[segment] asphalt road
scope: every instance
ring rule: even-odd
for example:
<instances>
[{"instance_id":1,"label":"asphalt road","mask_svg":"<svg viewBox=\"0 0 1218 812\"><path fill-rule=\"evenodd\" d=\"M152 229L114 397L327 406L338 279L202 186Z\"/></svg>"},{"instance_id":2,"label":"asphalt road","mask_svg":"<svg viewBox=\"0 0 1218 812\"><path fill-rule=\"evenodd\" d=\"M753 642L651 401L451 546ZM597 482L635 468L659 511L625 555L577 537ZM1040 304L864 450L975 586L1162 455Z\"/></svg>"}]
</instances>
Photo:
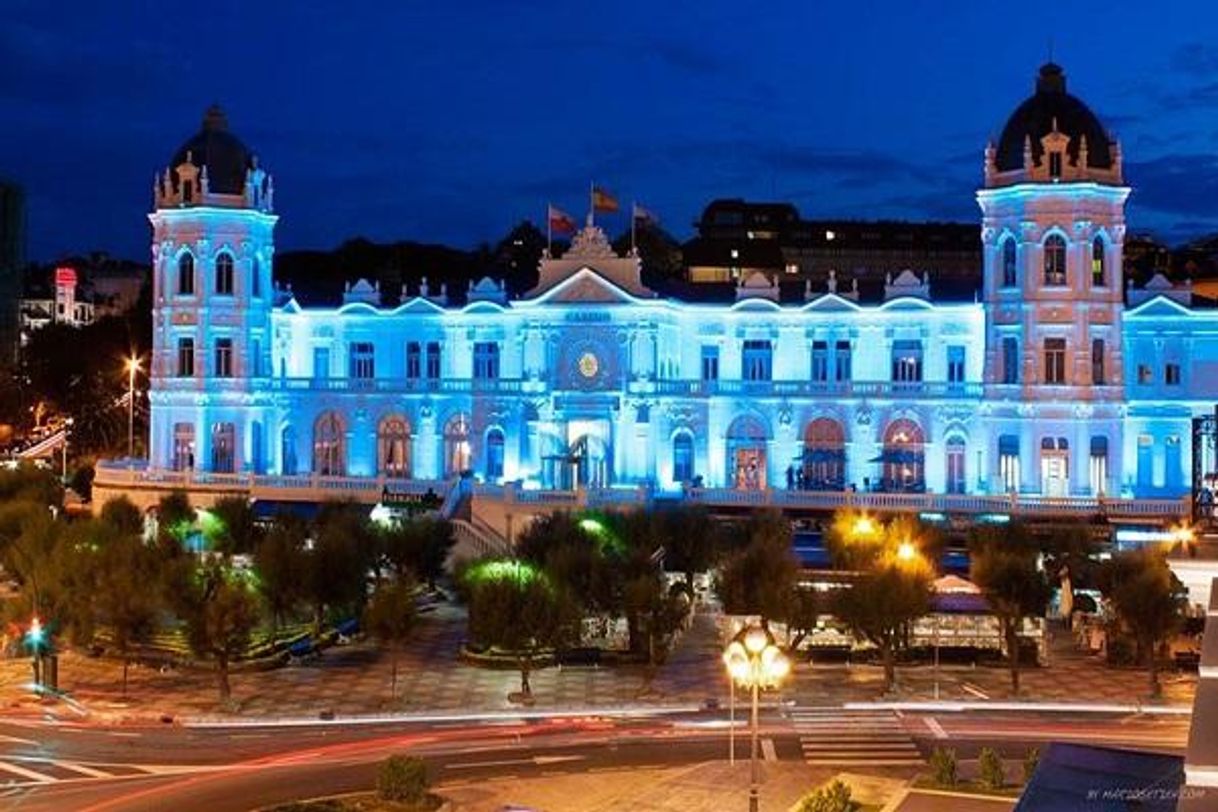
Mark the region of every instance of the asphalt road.
<instances>
[{"instance_id":1,"label":"asphalt road","mask_svg":"<svg viewBox=\"0 0 1218 812\"><path fill-rule=\"evenodd\" d=\"M606 717L432 721L355 725L247 726L209 729L162 727L112 729L62 724L0 722L0 810L108 811L169 810L175 812L245 810L292 799L364 790L372 786L377 764L390 753L411 753L426 758L438 783L651 766L672 766L726 758L728 732L722 711L615 719ZM934 746L952 746L961 758L971 758L981 746L992 746L1012 758L1022 758L1028 747L1051 740L1070 740L1182 753L1188 733L1188 716L1167 716L975 712L902 715L899 726L925 756ZM805 758L800 734L784 711L763 714L761 735L769 758L794 761ZM738 733L738 757L747 757L747 736Z\"/></svg>"}]
</instances>

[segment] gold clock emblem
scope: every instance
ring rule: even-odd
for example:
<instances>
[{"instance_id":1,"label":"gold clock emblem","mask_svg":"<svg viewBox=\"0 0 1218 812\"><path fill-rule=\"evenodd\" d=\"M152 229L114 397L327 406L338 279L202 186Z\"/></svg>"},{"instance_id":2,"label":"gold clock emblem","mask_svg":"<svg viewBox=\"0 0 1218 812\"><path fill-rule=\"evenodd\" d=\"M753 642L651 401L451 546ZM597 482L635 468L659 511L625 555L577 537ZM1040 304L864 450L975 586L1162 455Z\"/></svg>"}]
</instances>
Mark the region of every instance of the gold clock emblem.
<instances>
[{"instance_id":1,"label":"gold clock emblem","mask_svg":"<svg viewBox=\"0 0 1218 812\"><path fill-rule=\"evenodd\" d=\"M596 355L591 352L585 352L580 357L578 361L578 368L581 375L586 378L590 379L596 376L599 369L599 361Z\"/></svg>"}]
</instances>

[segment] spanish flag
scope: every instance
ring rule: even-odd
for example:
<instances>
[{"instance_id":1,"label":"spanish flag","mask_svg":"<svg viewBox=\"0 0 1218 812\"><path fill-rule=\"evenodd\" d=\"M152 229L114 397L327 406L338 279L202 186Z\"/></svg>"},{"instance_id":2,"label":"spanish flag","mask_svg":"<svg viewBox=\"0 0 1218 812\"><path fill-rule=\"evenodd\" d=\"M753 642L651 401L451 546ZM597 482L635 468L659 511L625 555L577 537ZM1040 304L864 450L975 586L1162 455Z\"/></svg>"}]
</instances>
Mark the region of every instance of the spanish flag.
<instances>
[{"instance_id":1,"label":"spanish flag","mask_svg":"<svg viewBox=\"0 0 1218 812\"><path fill-rule=\"evenodd\" d=\"M592 190L592 202L594 211L598 212L609 213L617 212L619 209L619 203L616 197L603 188L594 186Z\"/></svg>"}]
</instances>

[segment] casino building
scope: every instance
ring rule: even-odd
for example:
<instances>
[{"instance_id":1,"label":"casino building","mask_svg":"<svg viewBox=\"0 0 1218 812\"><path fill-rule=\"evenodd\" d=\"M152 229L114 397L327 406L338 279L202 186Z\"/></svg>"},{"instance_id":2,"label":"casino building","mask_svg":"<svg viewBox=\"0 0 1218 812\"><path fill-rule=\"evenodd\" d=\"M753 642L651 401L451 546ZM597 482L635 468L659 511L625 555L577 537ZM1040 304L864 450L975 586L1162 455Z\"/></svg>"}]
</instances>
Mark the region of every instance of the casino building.
<instances>
[{"instance_id":1,"label":"casino building","mask_svg":"<svg viewBox=\"0 0 1218 812\"><path fill-rule=\"evenodd\" d=\"M918 505L963 512L992 511L994 504L1117 506L1129 514L1182 515L1192 479L1191 418L1212 411L1218 398L1218 311L1158 276L1144 289L1127 289L1121 276L1126 200L1121 148L1082 101L1067 92L1063 69L1048 63L985 153L979 202L982 285L961 300L938 294L931 274L915 269L891 276L875 296L861 295L853 279L836 276L792 301L763 273L740 280L733 303L712 304L661 297L641 283L639 257L617 255L591 217L563 256L543 256L538 287L513 301L489 278L472 287L459 308L426 282L389 308L366 281L350 286L340 307L313 307L274 284L274 191L270 175L214 108L155 180L152 249L155 283L149 460L111 462L98 470L99 491L135 494L182 485L203 497L220 492L302 500L344 495L374 501L387 490L442 486L464 477L486 498L544 499L574 493L618 502L664 494L740 503Z\"/></svg>"}]
</instances>

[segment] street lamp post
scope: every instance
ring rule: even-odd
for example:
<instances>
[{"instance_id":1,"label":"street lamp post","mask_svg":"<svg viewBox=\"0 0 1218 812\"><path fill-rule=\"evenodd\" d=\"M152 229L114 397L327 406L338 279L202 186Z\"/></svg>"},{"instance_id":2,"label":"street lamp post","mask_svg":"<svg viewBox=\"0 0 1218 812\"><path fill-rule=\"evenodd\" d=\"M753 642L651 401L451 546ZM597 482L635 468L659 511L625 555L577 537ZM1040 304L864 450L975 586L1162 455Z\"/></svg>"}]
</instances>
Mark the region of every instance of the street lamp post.
<instances>
[{"instance_id":1,"label":"street lamp post","mask_svg":"<svg viewBox=\"0 0 1218 812\"><path fill-rule=\"evenodd\" d=\"M749 812L759 812L759 776L758 753L759 725L759 693L762 688L775 687L790 671L790 662L776 644L773 635L763 626L752 626L744 629L734 637L723 654L723 659L733 683L749 689L751 693L751 732Z\"/></svg>"},{"instance_id":2,"label":"street lamp post","mask_svg":"<svg viewBox=\"0 0 1218 812\"><path fill-rule=\"evenodd\" d=\"M133 356L127 360L126 365L128 376L128 460L132 460L134 456L134 391L135 377L140 368L140 360L138 356Z\"/></svg>"}]
</instances>

